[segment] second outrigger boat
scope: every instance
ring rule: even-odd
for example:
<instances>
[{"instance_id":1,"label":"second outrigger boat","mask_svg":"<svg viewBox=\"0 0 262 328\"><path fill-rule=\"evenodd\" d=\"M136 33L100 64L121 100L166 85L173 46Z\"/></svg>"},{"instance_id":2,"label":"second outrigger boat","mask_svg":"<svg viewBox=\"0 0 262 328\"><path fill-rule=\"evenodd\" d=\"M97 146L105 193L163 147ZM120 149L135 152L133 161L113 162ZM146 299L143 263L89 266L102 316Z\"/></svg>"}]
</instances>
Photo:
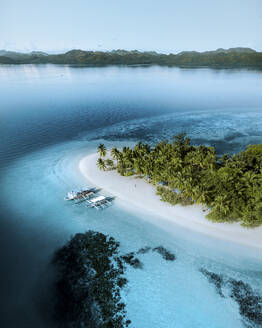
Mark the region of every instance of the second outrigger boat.
<instances>
[{"instance_id":1,"label":"second outrigger boat","mask_svg":"<svg viewBox=\"0 0 262 328\"><path fill-rule=\"evenodd\" d=\"M101 195L101 196L96 197L89 200L87 200L87 207L92 207L97 209L102 209L110 205L111 205L111 203L114 198L110 197L106 197Z\"/></svg>"}]
</instances>

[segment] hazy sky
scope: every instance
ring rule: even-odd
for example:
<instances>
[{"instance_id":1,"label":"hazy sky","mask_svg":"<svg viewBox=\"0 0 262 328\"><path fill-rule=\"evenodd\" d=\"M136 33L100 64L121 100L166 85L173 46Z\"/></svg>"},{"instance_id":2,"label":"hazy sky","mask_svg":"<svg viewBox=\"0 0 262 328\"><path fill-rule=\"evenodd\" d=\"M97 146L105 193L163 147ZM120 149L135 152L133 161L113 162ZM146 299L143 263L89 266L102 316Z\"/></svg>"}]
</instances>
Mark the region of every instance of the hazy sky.
<instances>
[{"instance_id":1,"label":"hazy sky","mask_svg":"<svg viewBox=\"0 0 262 328\"><path fill-rule=\"evenodd\" d=\"M63 51L75 48L100 50L123 49L153 50L167 52L178 52L184 50L207 50L240 46L251 47L262 52L262 0L0 0L0 49L19 50L26 51L30 50Z\"/></svg>"}]
</instances>

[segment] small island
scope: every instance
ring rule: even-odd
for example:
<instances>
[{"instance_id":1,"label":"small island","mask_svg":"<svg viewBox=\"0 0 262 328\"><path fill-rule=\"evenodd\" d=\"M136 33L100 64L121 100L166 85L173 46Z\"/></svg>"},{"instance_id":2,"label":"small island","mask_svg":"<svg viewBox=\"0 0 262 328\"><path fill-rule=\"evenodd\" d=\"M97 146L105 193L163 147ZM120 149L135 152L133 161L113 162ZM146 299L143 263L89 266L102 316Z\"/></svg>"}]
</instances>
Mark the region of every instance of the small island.
<instances>
[{"instance_id":1,"label":"small island","mask_svg":"<svg viewBox=\"0 0 262 328\"><path fill-rule=\"evenodd\" d=\"M175 205L179 204L184 206L188 205L199 204L207 211L206 218L214 222L239 222L244 227L256 227L262 225L262 145L248 146L246 150L232 156L226 154L218 156L214 148L203 145L199 146L190 145L190 140L184 133L174 137L173 142L163 141L152 147L140 141L134 148L124 147L120 150L114 147L108 156L104 145L100 144L98 148L100 156L97 161L97 166L102 170L115 170L122 176L132 176L143 179L156 187L156 193L160 196L162 201Z\"/></svg>"}]
</instances>

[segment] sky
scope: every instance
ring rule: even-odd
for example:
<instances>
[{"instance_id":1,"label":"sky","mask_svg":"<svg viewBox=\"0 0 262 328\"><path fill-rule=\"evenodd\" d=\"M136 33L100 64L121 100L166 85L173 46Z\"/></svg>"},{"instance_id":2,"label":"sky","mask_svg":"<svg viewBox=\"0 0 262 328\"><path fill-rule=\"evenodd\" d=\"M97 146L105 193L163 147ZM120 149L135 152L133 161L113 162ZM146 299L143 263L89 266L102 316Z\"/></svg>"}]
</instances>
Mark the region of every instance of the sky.
<instances>
[{"instance_id":1,"label":"sky","mask_svg":"<svg viewBox=\"0 0 262 328\"><path fill-rule=\"evenodd\" d=\"M106 50L119 49L149 51L153 50L166 53L191 50L202 51L241 46L253 48L262 52L262 0L0 0L0 49L23 51L41 50L51 52L62 52L72 49L95 50Z\"/></svg>"}]
</instances>

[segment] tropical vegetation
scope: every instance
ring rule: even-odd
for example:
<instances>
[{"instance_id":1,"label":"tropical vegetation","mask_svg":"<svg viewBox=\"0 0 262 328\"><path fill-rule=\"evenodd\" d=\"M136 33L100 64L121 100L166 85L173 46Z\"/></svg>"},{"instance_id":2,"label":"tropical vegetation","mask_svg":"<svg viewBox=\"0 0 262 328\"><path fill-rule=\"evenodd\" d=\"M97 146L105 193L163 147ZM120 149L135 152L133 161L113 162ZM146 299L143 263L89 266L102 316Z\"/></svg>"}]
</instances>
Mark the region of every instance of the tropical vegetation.
<instances>
[{"instance_id":1,"label":"tropical vegetation","mask_svg":"<svg viewBox=\"0 0 262 328\"><path fill-rule=\"evenodd\" d=\"M104 144L100 144L98 147L98 151L101 157L105 157L106 155L106 150L107 152L105 145Z\"/></svg>"},{"instance_id":2,"label":"tropical vegetation","mask_svg":"<svg viewBox=\"0 0 262 328\"><path fill-rule=\"evenodd\" d=\"M214 148L203 145L197 146L191 145L190 140L184 133L174 137L173 142L162 141L152 147L145 143L139 142L134 148L124 147L120 151L117 147L111 150L111 161L109 167L105 160L102 169L115 169L123 176L134 176L142 178L156 186L156 191L163 201L168 202L174 205L179 204L186 205L201 204L207 212L206 218L215 222L240 222L243 227L255 227L262 224L262 144L249 146L243 151L232 156L226 155L218 156Z\"/></svg>"}]
</instances>

